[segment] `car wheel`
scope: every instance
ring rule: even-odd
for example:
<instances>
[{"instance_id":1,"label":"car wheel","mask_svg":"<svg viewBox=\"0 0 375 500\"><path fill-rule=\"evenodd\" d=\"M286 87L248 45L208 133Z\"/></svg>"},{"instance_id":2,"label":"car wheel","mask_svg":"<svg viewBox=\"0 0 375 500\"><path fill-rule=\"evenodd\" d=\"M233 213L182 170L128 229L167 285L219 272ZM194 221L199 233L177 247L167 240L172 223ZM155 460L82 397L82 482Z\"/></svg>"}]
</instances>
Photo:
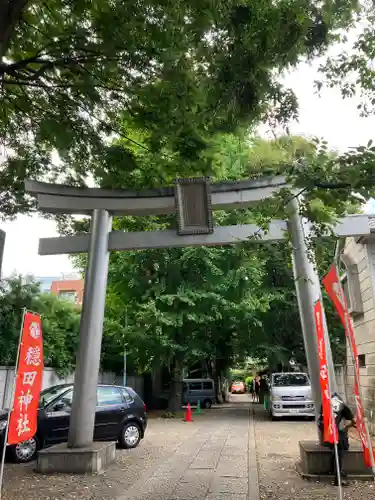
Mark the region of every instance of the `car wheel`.
<instances>
[{"instance_id":1,"label":"car wheel","mask_svg":"<svg viewBox=\"0 0 375 500\"><path fill-rule=\"evenodd\" d=\"M206 409L210 409L212 406L212 401L208 399L203 402L203 407Z\"/></svg>"},{"instance_id":2,"label":"car wheel","mask_svg":"<svg viewBox=\"0 0 375 500\"><path fill-rule=\"evenodd\" d=\"M129 449L137 447L141 439L141 430L138 424L134 422L128 422L123 426L120 437L119 441L121 446L126 449Z\"/></svg>"},{"instance_id":3,"label":"car wheel","mask_svg":"<svg viewBox=\"0 0 375 500\"><path fill-rule=\"evenodd\" d=\"M11 447L11 453L14 460L18 463L26 463L31 461L35 459L37 454L38 448L38 442L36 437L34 437L29 440L20 443Z\"/></svg>"}]
</instances>

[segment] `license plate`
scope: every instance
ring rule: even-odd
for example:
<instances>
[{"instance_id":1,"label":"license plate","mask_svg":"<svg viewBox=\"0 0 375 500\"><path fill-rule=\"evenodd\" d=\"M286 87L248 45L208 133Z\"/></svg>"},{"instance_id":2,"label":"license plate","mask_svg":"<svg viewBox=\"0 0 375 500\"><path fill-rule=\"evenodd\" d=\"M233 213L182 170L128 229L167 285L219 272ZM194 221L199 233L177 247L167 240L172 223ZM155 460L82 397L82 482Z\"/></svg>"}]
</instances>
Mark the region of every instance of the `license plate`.
<instances>
[{"instance_id":1,"label":"license plate","mask_svg":"<svg viewBox=\"0 0 375 500\"><path fill-rule=\"evenodd\" d=\"M297 409L293 409L289 411L291 412L289 413L294 414L299 414L299 410Z\"/></svg>"}]
</instances>

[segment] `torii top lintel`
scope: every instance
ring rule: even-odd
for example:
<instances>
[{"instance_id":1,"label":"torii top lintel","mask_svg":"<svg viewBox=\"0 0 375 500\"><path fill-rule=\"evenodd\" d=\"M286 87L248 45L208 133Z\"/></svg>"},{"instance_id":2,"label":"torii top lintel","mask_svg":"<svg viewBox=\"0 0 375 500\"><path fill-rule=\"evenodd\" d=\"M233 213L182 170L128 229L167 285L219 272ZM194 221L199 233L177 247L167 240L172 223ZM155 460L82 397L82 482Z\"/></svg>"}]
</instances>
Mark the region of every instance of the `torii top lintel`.
<instances>
[{"instance_id":1,"label":"torii top lintel","mask_svg":"<svg viewBox=\"0 0 375 500\"><path fill-rule=\"evenodd\" d=\"M26 192L37 197L39 208L48 213L83 214L90 215L94 209L105 209L114 215L157 215L175 213L174 186L150 190L136 191L130 191L119 189L83 188L25 180L25 186ZM215 183L211 185L212 210L228 210L248 207L255 203L267 198L288 187L284 177L279 176L272 178L262 178L254 180Z\"/></svg>"}]
</instances>

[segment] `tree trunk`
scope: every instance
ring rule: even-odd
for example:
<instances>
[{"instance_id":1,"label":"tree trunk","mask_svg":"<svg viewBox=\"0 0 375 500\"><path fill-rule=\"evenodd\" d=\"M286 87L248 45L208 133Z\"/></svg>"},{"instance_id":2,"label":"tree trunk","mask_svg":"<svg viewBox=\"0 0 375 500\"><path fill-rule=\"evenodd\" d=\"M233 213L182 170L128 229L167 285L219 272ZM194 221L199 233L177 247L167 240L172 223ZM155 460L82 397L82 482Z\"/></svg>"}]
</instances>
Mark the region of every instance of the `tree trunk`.
<instances>
[{"instance_id":1,"label":"tree trunk","mask_svg":"<svg viewBox=\"0 0 375 500\"><path fill-rule=\"evenodd\" d=\"M176 413L181 409L182 403L182 383L183 367L183 363L181 359L175 357L172 367L172 371L171 384L169 393L168 404L168 411L172 413Z\"/></svg>"},{"instance_id":2,"label":"tree trunk","mask_svg":"<svg viewBox=\"0 0 375 500\"><path fill-rule=\"evenodd\" d=\"M226 360L221 358L215 359L214 366L214 377L216 392L216 399L219 404L226 402L227 398L225 382L225 378Z\"/></svg>"},{"instance_id":3,"label":"tree trunk","mask_svg":"<svg viewBox=\"0 0 375 500\"><path fill-rule=\"evenodd\" d=\"M22 13L28 2L28 0L0 0L0 65L7 52L14 28L19 21L21 17Z\"/></svg>"}]
</instances>

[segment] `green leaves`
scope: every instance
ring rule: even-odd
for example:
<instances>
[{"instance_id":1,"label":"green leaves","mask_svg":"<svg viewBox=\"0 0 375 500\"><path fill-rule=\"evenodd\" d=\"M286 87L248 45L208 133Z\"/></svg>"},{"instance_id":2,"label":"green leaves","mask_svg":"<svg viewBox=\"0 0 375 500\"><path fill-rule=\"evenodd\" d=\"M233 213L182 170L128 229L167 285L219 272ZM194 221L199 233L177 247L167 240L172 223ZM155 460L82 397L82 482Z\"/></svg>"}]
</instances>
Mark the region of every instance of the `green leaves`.
<instances>
[{"instance_id":1,"label":"green leaves","mask_svg":"<svg viewBox=\"0 0 375 500\"><path fill-rule=\"evenodd\" d=\"M247 355L258 357L269 356L263 346L284 358L304 361L303 345L291 263L289 243L264 246L253 241L226 247L173 248L111 254L102 359L104 368L121 370L123 349L126 344L130 361L135 370L143 371L159 363L170 365L175 357L179 356L186 367L205 359L212 360L220 358L229 364ZM327 229L337 216L357 208L350 190L332 191L317 187L317 182L333 182L336 175L340 175L340 157L329 151L326 143L318 141L310 142L298 137L282 137L274 141L266 141L256 137L249 137L244 133L240 138L233 135L218 135L211 142L213 157L208 150L204 153L211 164L214 180L248 178L256 178L264 172L284 174L296 185L306 186L304 212L322 232ZM111 188L119 185L154 186L166 160L173 165L173 157L162 158L128 144L125 140L118 140L111 150L115 157L127 157L129 150L134 166L116 176L109 169L97 172L99 182L113 182ZM291 193L283 193L248 210L215 213L216 225L256 223L267 228L270 218L286 218L285 205ZM175 227L174 216L114 218L114 230L129 231L162 230ZM85 256L75 259L81 269L85 269ZM137 129L135 137L146 137L148 132ZM331 259L331 249L327 249L326 258ZM284 345L283 353L276 348Z\"/></svg>"},{"instance_id":2,"label":"green leaves","mask_svg":"<svg viewBox=\"0 0 375 500\"><path fill-rule=\"evenodd\" d=\"M65 375L72 372L75 364L80 318L80 311L71 303L48 294L41 294L37 283L32 280L25 284L21 277L14 277L2 281L0 289L0 364L11 366L15 364L20 329L21 326L23 307L42 314L42 321L44 348L44 361L47 366L52 366L58 374Z\"/></svg>"},{"instance_id":3,"label":"green leaves","mask_svg":"<svg viewBox=\"0 0 375 500\"><path fill-rule=\"evenodd\" d=\"M35 210L35 204L24 194L22 183L25 177L82 185L91 176L102 181L102 185L131 188L144 182L162 185L175 176L193 172L211 173L210 150L212 138L219 132L234 132L240 127L253 126L268 116L284 123L296 114L297 104L293 93L278 84L277 74L297 64L302 56L318 53L330 42L330 34L344 19L346 23L353 8L352 2L301 2L297 0L274 2L268 0L255 4L251 0L185 1L155 0L111 2L100 0L95 2L59 0L29 2L4 0L0 6L0 78L1 82L0 139L7 153L0 175L2 215L11 217L20 212ZM107 151L108 137L115 135L126 140L127 152L122 159L112 147ZM147 158L139 154L134 166L134 147L141 153L152 152ZM150 163L160 166L150 175ZM16 163L19 176L12 171Z\"/></svg>"},{"instance_id":4,"label":"green leaves","mask_svg":"<svg viewBox=\"0 0 375 500\"><path fill-rule=\"evenodd\" d=\"M239 247L213 248L209 247L131 252L124 254L114 254L111 259L108 284L111 309L107 311L107 316L114 317L119 315L124 303L129 310L127 335L133 338L134 343L128 342L131 356L139 358L144 366L152 366L154 362L163 361L168 364L169 360L179 353L183 353L184 365L188 365L204 357L211 358L215 354L216 344L224 341L236 344L232 333L243 331L247 337L253 324L258 327L257 315L260 310L268 308L268 298L263 298L261 292L254 291L262 276L262 264L259 260L247 259L250 249L243 249ZM115 295L116 301L111 299Z\"/></svg>"}]
</instances>

